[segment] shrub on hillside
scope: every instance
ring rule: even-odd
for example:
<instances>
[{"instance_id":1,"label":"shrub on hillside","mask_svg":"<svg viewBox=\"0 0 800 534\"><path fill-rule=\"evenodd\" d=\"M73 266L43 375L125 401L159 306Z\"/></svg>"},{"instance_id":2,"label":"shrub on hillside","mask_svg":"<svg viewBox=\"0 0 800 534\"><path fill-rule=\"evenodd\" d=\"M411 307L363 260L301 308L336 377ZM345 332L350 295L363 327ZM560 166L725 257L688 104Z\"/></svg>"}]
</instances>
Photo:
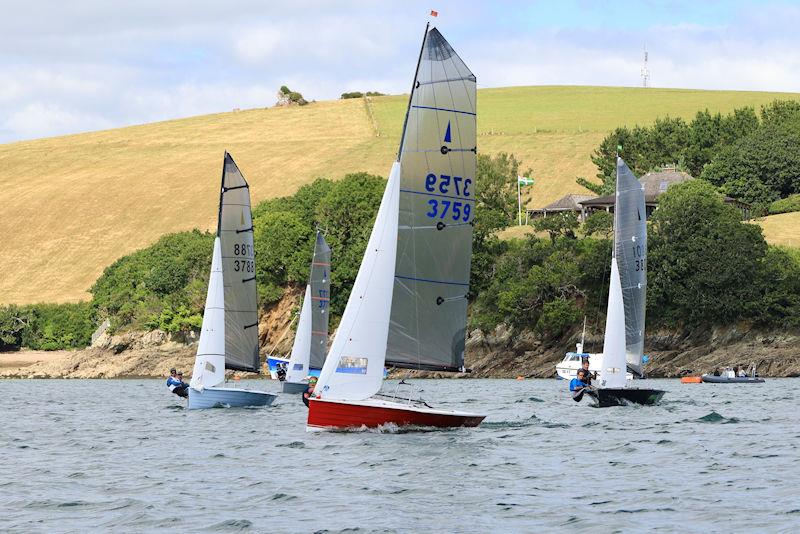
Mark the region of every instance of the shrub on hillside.
<instances>
[{"instance_id":1,"label":"shrub on hillside","mask_svg":"<svg viewBox=\"0 0 800 534\"><path fill-rule=\"evenodd\" d=\"M61 304L39 304L28 306L28 321L26 327L22 332L21 345L36 350L58 350L84 347L90 344L92 334L97 327L95 311L91 303L87 302Z\"/></svg>"},{"instance_id":2,"label":"shrub on hillside","mask_svg":"<svg viewBox=\"0 0 800 534\"><path fill-rule=\"evenodd\" d=\"M113 329L128 325L139 327L155 324L166 306L176 309L182 305L187 307L195 316L201 316L205 296L204 289L207 284L215 235L194 230L164 236L151 246L121 258L105 269L90 290L93 296L93 302L101 317L110 317Z\"/></svg>"},{"instance_id":3,"label":"shrub on hillside","mask_svg":"<svg viewBox=\"0 0 800 534\"><path fill-rule=\"evenodd\" d=\"M794 194L789 197L772 202L769 207L769 214L779 214L800 211L800 194Z\"/></svg>"}]
</instances>

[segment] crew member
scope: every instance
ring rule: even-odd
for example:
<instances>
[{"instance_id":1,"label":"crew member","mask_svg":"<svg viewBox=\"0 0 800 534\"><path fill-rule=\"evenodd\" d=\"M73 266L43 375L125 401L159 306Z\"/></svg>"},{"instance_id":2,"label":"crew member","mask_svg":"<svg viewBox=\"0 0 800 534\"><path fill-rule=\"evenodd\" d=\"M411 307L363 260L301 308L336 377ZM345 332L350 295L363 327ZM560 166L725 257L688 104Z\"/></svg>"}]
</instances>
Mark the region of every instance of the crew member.
<instances>
[{"instance_id":1,"label":"crew member","mask_svg":"<svg viewBox=\"0 0 800 534\"><path fill-rule=\"evenodd\" d=\"M167 385L171 392L179 396L184 397L188 397L188 384L185 384L182 380L182 374L177 373L176 369L172 368L170 371L170 375L167 380Z\"/></svg>"},{"instance_id":2,"label":"crew member","mask_svg":"<svg viewBox=\"0 0 800 534\"><path fill-rule=\"evenodd\" d=\"M581 391L585 388L589 388L591 387L587 380L587 376L588 372L583 369L579 369L577 373L577 377L571 380L569 386L570 391L574 393L580 391Z\"/></svg>"},{"instance_id":3,"label":"crew member","mask_svg":"<svg viewBox=\"0 0 800 534\"><path fill-rule=\"evenodd\" d=\"M585 372L585 381L587 385L591 385L591 381L596 378L596 372L592 373L589 369L589 358L582 358L582 368Z\"/></svg>"},{"instance_id":4,"label":"crew member","mask_svg":"<svg viewBox=\"0 0 800 534\"><path fill-rule=\"evenodd\" d=\"M307 408L309 405L309 399L313 393L318 379L313 376L308 376L308 388L303 392L302 397L303 402Z\"/></svg>"}]
</instances>

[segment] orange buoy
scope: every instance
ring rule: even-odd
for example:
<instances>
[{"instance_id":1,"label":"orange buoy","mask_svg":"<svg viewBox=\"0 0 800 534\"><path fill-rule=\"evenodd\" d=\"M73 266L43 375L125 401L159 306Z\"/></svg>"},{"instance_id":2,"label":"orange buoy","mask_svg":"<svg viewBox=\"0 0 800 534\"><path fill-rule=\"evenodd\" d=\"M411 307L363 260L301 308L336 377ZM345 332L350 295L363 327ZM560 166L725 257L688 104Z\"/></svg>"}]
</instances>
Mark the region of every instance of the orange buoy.
<instances>
[{"instance_id":1,"label":"orange buoy","mask_svg":"<svg viewBox=\"0 0 800 534\"><path fill-rule=\"evenodd\" d=\"M695 376L689 376L685 377L681 377L681 383L701 383L702 381L701 377Z\"/></svg>"},{"instance_id":2,"label":"orange buoy","mask_svg":"<svg viewBox=\"0 0 800 534\"><path fill-rule=\"evenodd\" d=\"M240 376L236 375L235 374L234 379L235 381L239 381L240 380Z\"/></svg>"},{"instance_id":3,"label":"orange buoy","mask_svg":"<svg viewBox=\"0 0 800 534\"><path fill-rule=\"evenodd\" d=\"M525 378L525 377L521 375L516 377L516 380L524 380Z\"/></svg>"}]
</instances>

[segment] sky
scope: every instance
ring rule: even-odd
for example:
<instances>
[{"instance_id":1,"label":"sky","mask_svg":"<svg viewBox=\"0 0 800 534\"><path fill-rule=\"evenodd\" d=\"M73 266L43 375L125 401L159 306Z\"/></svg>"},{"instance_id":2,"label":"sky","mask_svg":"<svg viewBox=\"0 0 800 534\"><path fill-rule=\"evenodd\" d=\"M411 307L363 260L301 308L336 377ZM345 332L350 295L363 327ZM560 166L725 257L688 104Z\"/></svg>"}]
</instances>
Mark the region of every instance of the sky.
<instances>
[{"instance_id":1,"label":"sky","mask_svg":"<svg viewBox=\"0 0 800 534\"><path fill-rule=\"evenodd\" d=\"M640 86L643 48L648 48L652 87L800 92L800 1L637 0L483 1L453 0L399 1L141 0L2 0L0 23L0 143L89 131L217 112L275 105L277 88L285 84L312 100L336 99L343 92L357 90L397 94L409 91L424 28L432 8L440 13L433 21L476 75L479 88L527 85L579 85Z\"/></svg>"}]
</instances>

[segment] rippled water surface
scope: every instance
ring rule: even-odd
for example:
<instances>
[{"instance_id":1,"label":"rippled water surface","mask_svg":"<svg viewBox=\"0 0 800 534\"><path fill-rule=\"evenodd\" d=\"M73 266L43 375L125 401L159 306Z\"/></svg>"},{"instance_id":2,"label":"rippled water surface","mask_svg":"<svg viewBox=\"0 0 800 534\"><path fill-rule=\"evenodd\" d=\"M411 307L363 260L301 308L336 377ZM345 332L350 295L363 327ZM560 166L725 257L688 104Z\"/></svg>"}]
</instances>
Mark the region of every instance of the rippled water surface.
<instances>
[{"instance_id":1,"label":"rippled water surface","mask_svg":"<svg viewBox=\"0 0 800 534\"><path fill-rule=\"evenodd\" d=\"M710 385L651 379L646 385L668 390L661 406L596 409L570 400L564 382L552 380L417 380L423 397L438 406L488 412L487 420L477 429L409 433L373 432L306 434L305 409L297 396L282 396L270 408L185 411L180 400L168 393L162 380L0 381L2 404L0 415L0 531L174 531L337 532L531 532L545 529L583 531L794 531L800 528L800 418L797 407L798 379L773 379L762 385ZM251 386L276 390L277 383L257 380Z\"/></svg>"}]
</instances>

